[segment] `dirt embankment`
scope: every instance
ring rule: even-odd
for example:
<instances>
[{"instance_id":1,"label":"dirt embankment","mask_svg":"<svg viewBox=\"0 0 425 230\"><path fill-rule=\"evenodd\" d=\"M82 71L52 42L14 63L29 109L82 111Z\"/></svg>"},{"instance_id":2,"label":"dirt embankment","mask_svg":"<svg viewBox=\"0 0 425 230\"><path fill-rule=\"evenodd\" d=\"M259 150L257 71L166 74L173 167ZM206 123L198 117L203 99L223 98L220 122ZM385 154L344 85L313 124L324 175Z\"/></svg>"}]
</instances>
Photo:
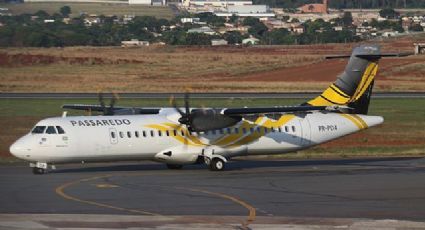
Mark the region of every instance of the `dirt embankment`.
<instances>
[{"instance_id":1,"label":"dirt embankment","mask_svg":"<svg viewBox=\"0 0 425 230\"><path fill-rule=\"evenodd\" d=\"M120 59L108 59L96 57L61 57L50 55L28 54L9 54L4 52L0 52L0 67L16 67L23 66L44 65L48 65L60 63L65 63L73 65L104 65L113 64L144 63L138 60Z\"/></svg>"}]
</instances>

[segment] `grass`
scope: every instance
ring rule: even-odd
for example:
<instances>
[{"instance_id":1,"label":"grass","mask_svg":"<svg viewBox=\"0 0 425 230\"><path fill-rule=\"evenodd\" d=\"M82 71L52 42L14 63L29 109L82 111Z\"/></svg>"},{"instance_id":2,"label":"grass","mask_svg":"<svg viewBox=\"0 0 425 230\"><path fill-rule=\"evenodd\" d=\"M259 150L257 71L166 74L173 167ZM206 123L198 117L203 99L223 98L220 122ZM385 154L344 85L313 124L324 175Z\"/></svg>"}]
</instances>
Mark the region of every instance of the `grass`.
<instances>
[{"instance_id":1,"label":"grass","mask_svg":"<svg viewBox=\"0 0 425 230\"><path fill-rule=\"evenodd\" d=\"M283 157L290 158L344 157L363 156L400 156L425 155L425 149L425 103L425 99L376 99L371 102L370 115L381 115L386 119L383 125L376 127L303 151L286 155ZM46 117L60 116L62 111L60 105L67 103L83 103L96 104L97 100L82 99L78 100L64 99L0 99L0 127L0 162L11 162L8 148L12 142L29 131L36 122ZM264 106L285 105L293 105L306 101L301 99L284 100L280 99L193 99L190 104L195 107L199 106L218 107ZM149 107L168 106L168 100L164 99L127 99L119 101L118 106L144 106ZM69 115L80 115L85 113L70 111ZM183 105L182 100L177 100L178 104Z\"/></svg>"},{"instance_id":2,"label":"grass","mask_svg":"<svg viewBox=\"0 0 425 230\"><path fill-rule=\"evenodd\" d=\"M285 48L265 47L192 47L153 46L140 48L100 47L33 48L0 48L0 92L95 92L99 90L108 91L113 90L117 92L183 92L189 87L198 92L282 92L321 91L327 87L337 74L337 71L328 76L326 71L320 71L317 75L307 70L305 74L301 69L314 68L317 63L317 68L330 71L334 68L328 65L321 54L311 53L317 49L300 48L296 46L289 46ZM423 66L425 55L419 55L405 58L383 59L381 65L375 86L376 91L422 91L425 87L425 70ZM340 62L335 68L343 67L346 63ZM266 80L271 76L273 80ZM327 52L333 52L331 48Z\"/></svg>"},{"instance_id":3,"label":"grass","mask_svg":"<svg viewBox=\"0 0 425 230\"><path fill-rule=\"evenodd\" d=\"M15 57L6 65L0 66L0 91L7 92L91 92L101 89L108 89L123 92L182 92L189 86L198 91L206 92L217 91L233 92L238 91L249 91L253 92L295 90L293 83L283 82L270 82L262 84L255 82L240 82L239 76L255 72L264 72L279 68L303 65L317 62L321 60L321 56L313 55L281 55L274 53L268 54L237 50L233 52L218 52L214 49L188 50L184 48L172 48L168 47L127 49L118 47L114 48L105 48L76 47L60 49L56 48L44 49L34 49L28 48L20 49L8 48L0 50L6 58ZM53 57L53 63L27 63L29 56L40 55ZM299 86L314 89L325 86L319 84L303 83ZM93 61L97 57L102 61Z\"/></svg>"},{"instance_id":4,"label":"grass","mask_svg":"<svg viewBox=\"0 0 425 230\"><path fill-rule=\"evenodd\" d=\"M43 10L50 14L58 13L60 8L65 5L70 6L72 11L71 17L78 17L82 13L90 14L103 15L102 14L106 16L113 15L121 16L125 15L148 16L154 16L160 18L170 19L174 16L170 8L163 6L134 5L128 5L125 0L123 3L77 3L70 3L50 2L11 4L0 4L0 8L8 8L12 14L17 15L27 13L33 14L39 10Z\"/></svg>"}]
</instances>

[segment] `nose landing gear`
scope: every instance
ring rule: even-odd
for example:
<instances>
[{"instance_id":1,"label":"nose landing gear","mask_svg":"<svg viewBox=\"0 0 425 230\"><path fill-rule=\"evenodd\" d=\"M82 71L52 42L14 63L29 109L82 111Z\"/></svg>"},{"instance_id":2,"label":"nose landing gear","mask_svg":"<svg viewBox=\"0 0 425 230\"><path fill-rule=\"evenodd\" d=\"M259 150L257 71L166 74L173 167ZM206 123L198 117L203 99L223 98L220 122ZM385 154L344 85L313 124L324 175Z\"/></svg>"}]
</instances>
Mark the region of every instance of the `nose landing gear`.
<instances>
[{"instance_id":1,"label":"nose landing gear","mask_svg":"<svg viewBox=\"0 0 425 230\"><path fill-rule=\"evenodd\" d=\"M47 173L48 171L48 167L49 165L47 163L37 162L35 163L30 163L30 167L32 167L32 170L33 174L37 175L41 175ZM51 169L53 170L57 168L53 165L50 165Z\"/></svg>"}]
</instances>

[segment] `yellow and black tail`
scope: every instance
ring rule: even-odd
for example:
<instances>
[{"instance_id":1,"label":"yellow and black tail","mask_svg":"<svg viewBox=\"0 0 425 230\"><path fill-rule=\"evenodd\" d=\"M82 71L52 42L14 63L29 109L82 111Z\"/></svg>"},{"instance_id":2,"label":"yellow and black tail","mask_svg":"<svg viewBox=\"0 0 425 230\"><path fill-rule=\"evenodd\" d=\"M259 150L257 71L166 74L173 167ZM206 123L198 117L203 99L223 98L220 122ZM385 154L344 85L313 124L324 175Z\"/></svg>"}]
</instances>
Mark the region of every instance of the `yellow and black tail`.
<instances>
[{"instance_id":1,"label":"yellow and black tail","mask_svg":"<svg viewBox=\"0 0 425 230\"><path fill-rule=\"evenodd\" d=\"M312 106L325 106L338 105L347 106L354 109L350 112L358 114L367 114L375 76L376 76L378 68L378 62L381 57L391 55L382 55L380 52L380 47L376 45L362 45L355 48L350 56L342 56L330 57L333 58L338 58L351 57L343 73L339 75L336 81L332 84L319 96L305 103Z\"/></svg>"}]
</instances>

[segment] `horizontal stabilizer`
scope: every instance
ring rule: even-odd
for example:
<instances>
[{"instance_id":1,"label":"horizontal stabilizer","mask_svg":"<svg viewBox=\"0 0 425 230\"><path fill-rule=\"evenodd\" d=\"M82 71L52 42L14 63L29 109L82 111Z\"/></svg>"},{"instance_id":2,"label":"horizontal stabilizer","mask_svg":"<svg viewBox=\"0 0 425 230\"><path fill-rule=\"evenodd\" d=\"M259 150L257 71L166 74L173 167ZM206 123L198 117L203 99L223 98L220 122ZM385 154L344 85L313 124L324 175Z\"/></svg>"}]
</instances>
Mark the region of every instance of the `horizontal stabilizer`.
<instances>
[{"instance_id":1,"label":"horizontal stabilizer","mask_svg":"<svg viewBox=\"0 0 425 230\"><path fill-rule=\"evenodd\" d=\"M377 60L384 57L404 57L409 56L414 54L410 52L406 52L404 53L397 53L379 54L359 54L353 55L356 57L365 59L370 60ZM333 56L327 56L324 58L329 59L334 59L349 58L352 56L350 55L337 55Z\"/></svg>"}]
</instances>

